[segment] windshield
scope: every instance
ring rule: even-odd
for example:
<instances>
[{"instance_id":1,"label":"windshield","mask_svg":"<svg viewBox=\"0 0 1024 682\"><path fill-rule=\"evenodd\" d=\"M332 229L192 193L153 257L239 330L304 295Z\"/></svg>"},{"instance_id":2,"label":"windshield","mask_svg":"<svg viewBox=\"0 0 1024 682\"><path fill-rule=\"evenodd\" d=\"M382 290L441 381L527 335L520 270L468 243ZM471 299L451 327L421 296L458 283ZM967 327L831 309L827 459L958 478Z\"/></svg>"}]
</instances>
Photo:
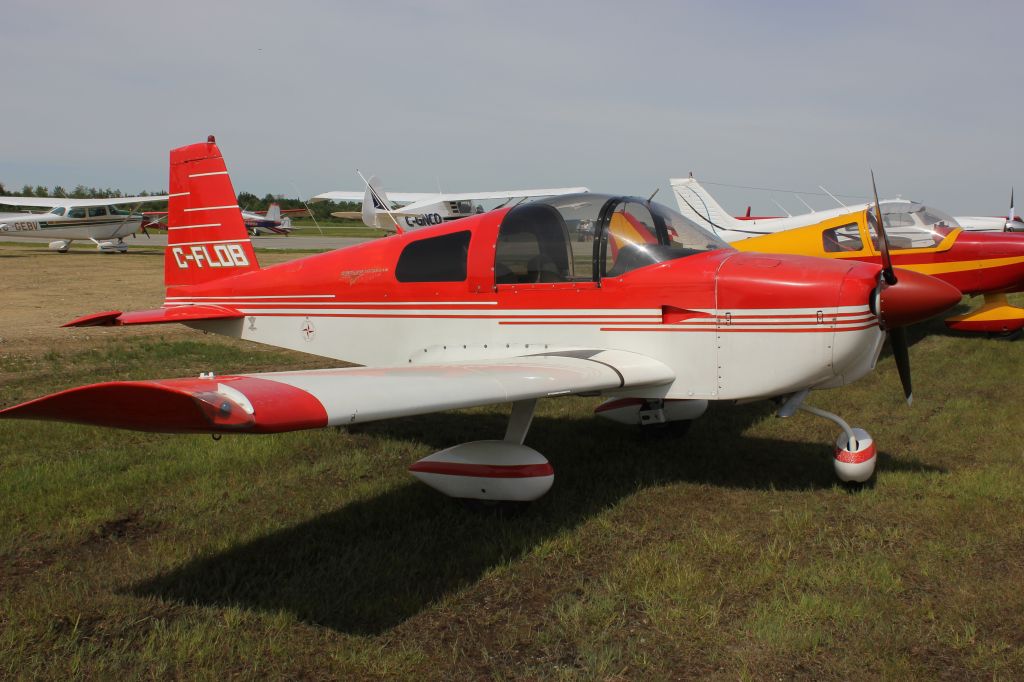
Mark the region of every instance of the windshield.
<instances>
[{"instance_id":1,"label":"windshield","mask_svg":"<svg viewBox=\"0 0 1024 682\"><path fill-rule=\"evenodd\" d=\"M930 248L937 246L951 231L959 226L953 217L938 209L907 201L887 202L881 204L883 218L890 247L894 249L907 249ZM868 210L868 228L873 242L877 248L876 224L874 210Z\"/></svg>"},{"instance_id":2,"label":"windshield","mask_svg":"<svg viewBox=\"0 0 1024 682\"><path fill-rule=\"evenodd\" d=\"M599 276L615 277L637 268L702 252L731 247L714 235L670 208L641 198L586 193L560 196L541 199L531 205L543 204L554 208L561 217L572 243L573 274L577 279L594 275L592 265L597 263Z\"/></svg>"},{"instance_id":3,"label":"windshield","mask_svg":"<svg viewBox=\"0 0 1024 682\"><path fill-rule=\"evenodd\" d=\"M49 212L49 214L60 216L63 216L65 213L65 207L53 207Z\"/></svg>"}]
</instances>

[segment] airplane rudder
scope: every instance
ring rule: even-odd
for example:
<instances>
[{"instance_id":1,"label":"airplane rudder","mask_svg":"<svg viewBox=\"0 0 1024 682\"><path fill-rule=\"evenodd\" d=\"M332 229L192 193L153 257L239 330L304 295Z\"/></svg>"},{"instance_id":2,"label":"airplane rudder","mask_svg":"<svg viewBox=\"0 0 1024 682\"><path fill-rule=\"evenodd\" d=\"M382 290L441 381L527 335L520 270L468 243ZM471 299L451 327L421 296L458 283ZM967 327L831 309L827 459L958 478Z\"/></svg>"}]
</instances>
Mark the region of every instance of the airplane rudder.
<instances>
[{"instance_id":1,"label":"airplane rudder","mask_svg":"<svg viewBox=\"0 0 1024 682\"><path fill-rule=\"evenodd\" d=\"M206 142L173 149L170 154L168 218L168 245L165 251L165 284L169 286L183 284L198 284L260 268L237 203L237 198L223 158L211 135Z\"/></svg>"}]
</instances>

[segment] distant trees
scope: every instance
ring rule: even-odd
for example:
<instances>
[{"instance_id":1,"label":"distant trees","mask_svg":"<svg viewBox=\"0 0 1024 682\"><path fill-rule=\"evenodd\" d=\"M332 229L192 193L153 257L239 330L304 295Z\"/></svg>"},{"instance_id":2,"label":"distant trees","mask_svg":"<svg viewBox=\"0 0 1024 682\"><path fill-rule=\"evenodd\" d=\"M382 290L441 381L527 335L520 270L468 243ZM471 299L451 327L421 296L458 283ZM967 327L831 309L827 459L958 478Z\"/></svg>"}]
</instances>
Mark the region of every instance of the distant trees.
<instances>
[{"instance_id":1,"label":"distant trees","mask_svg":"<svg viewBox=\"0 0 1024 682\"><path fill-rule=\"evenodd\" d=\"M288 198L283 195L274 195L269 193L261 198L252 193L243 191L238 193L238 204L240 208L247 211L260 212L266 211L271 203L278 203L283 210L290 209L306 209L307 205L299 198ZM319 202L307 204L313 218L320 222L337 222L339 219L332 218L330 214L336 211L358 211L360 207L359 203L349 202Z\"/></svg>"}]
</instances>

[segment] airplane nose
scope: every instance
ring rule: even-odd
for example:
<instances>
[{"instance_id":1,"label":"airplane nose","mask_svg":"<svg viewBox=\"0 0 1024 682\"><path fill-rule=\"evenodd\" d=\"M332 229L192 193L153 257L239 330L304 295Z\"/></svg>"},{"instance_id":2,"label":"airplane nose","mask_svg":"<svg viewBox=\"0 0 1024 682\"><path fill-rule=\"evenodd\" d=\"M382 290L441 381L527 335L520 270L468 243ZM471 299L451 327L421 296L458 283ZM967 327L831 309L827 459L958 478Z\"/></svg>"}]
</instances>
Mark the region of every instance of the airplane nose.
<instances>
[{"instance_id":1,"label":"airplane nose","mask_svg":"<svg viewBox=\"0 0 1024 682\"><path fill-rule=\"evenodd\" d=\"M888 329L903 327L928 319L945 311L960 302L962 294L957 288L943 281L931 276L904 269L896 268L897 282L892 285L882 284L879 296L878 314L884 327Z\"/></svg>"}]
</instances>

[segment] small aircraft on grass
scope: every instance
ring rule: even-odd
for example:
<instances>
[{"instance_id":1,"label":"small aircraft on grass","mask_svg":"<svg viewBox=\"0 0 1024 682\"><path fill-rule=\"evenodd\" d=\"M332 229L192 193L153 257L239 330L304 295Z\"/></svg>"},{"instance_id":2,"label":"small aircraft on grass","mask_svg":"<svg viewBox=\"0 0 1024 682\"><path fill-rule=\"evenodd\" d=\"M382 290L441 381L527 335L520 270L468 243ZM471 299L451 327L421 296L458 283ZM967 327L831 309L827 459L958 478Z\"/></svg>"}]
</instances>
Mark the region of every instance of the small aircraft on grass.
<instances>
[{"instance_id":1,"label":"small aircraft on grass","mask_svg":"<svg viewBox=\"0 0 1024 682\"><path fill-rule=\"evenodd\" d=\"M243 222L250 236L258 236L266 233L288 235L292 230L291 220L287 213L308 213L308 209L288 209L282 210L278 203L271 203L266 212L241 210L240 211ZM144 212L147 219L142 225L143 229L149 228L166 229L166 211Z\"/></svg>"},{"instance_id":2,"label":"small aircraft on grass","mask_svg":"<svg viewBox=\"0 0 1024 682\"><path fill-rule=\"evenodd\" d=\"M1024 329L1024 309L1008 304L1007 294L1024 291L1024 234L1009 232L969 232L960 227L957 220L938 209L907 200L887 200L880 203L894 266L934 276L955 286L966 296L984 295L983 305L965 314L947 318L946 323L951 329L1014 338ZM714 232L740 250L808 255L843 260L881 262L881 248L872 204L862 204L783 218L738 219L731 216L692 178L670 180L682 213Z\"/></svg>"},{"instance_id":3,"label":"small aircraft on grass","mask_svg":"<svg viewBox=\"0 0 1024 682\"><path fill-rule=\"evenodd\" d=\"M781 417L803 410L831 420L842 428L832 458L840 479L864 482L874 473L877 446L867 432L805 402L810 390L841 387L871 372L888 332L906 395L912 395L904 326L944 311L961 299L957 289L926 275L871 263L741 253L665 206L635 197L580 194L537 201L261 269L233 201L235 194L213 136L207 141L171 151L169 235L165 256L166 300L159 310L102 312L75 319L66 326L127 325L179 322L197 329L363 364L359 367L237 375L205 373L193 378L101 383L68 390L1 410L0 417L44 419L171 433L268 433L342 425L504 402L514 404L504 439L459 444L423 458L409 468L415 476L446 495L477 500L522 502L535 499L551 488L554 472L547 459L524 443L538 399L575 394L607 396L597 414L633 425L679 423L699 417L711 402L779 398ZM586 219L596 227L594 242L572 241L567 225Z\"/></svg>"},{"instance_id":4,"label":"small aircraft on grass","mask_svg":"<svg viewBox=\"0 0 1024 682\"><path fill-rule=\"evenodd\" d=\"M486 192L454 193L385 193L377 176L370 176L364 192L344 191L327 192L312 197L311 202L325 201L348 202L362 201L361 212L342 211L331 213L336 218L361 219L366 226L399 233L462 218L482 212L482 208L474 203L479 201L498 200L506 203L511 200L584 193L589 190L585 187L551 188Z\"/></svg>"},{"instance_id":5,"label":"small aircraft on grass","mask_svg":"<svg viewBox=\"0 0 1024 682\"><path fill-rule=\"evenodd\" d=\"M22 214L16 216L0 217L0 233L15 236L50 240L49 248L63 253L69 250L72 242L76 240L89 240L102 252L126 252L128 247L123 238L139 231L144 219L144 215L133 210L144 203L166 201L169 196L159 196L83 199L7 196L0 196L0 205L28 207L50 207L50 212ZM133 205L132 210L126 211L117 208L124 205Z\"/></svg>"},{"instance_id":6,"label":"small aircraft on grass","mask_svg":"<svg viewBox=\"0 0 1024 682\"><path fill-rule=\"evenodd\" d=\"M292 229L290 214L308 214L308 210L304 208L296 209L281 209L279 204L271 203L266 211L252 211L242 210L241 214L245 225L251 236L257 236L265 233L287 235Z\"/></svg>"}]
</instances>

